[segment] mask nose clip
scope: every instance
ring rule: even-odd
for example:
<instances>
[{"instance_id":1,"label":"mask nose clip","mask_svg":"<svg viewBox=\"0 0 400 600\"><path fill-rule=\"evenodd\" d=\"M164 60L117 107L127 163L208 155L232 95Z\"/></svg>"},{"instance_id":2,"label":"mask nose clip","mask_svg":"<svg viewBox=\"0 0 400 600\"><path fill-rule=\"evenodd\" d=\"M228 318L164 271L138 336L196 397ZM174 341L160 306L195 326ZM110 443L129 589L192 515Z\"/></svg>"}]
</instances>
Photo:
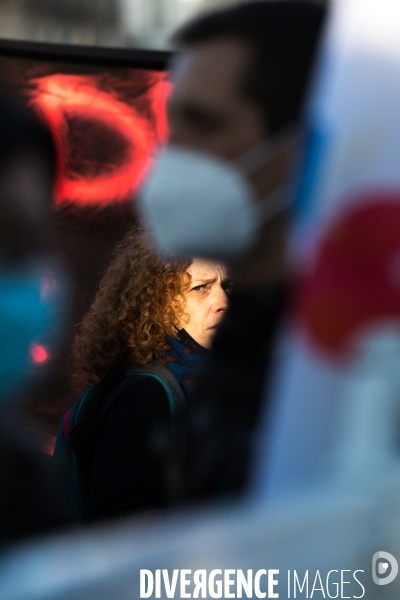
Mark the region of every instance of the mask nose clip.
<instances>
[{"instance_id":1,"label":"mask nose clip","mask_svg":"<svg viewBox=\"0 0 400 600\"><path fill-rule=\"evenodd\" d=\"M251 175L266 165L272 162L287 152L292 152L300 140L300 136L296 135L292 125L283 129L278 133L267 139L263 139L231 161L231 165L239 170L246 175Z\"/></svg>"}]
</instances>

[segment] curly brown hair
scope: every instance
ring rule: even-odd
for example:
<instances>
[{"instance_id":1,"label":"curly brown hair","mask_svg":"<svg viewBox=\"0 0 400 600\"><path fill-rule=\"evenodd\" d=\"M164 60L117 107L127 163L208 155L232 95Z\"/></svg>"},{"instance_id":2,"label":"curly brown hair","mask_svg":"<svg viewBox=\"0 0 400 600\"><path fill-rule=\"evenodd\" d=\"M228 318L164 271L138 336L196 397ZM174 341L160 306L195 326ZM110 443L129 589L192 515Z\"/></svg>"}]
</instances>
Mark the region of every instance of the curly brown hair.
<instances>
[{"instance_id":1,"label":"curly brown hair","mask_svg":"<svg viewBox=\"0 0 400 600\"><path fill-rule=\"evenodd\" d=\"M184 311L184 302L183 293L190 279L186 271L191 261L167 260L157 256L150 242L147 231L141 228L135 227L126 234L114 253L110 264L104 275L94 301L78 328L72 350L75 371L72 376L72 387L79 394L105 376L120 369L143 365L159 359L165 350L170 336L177 337L177 325Z\"/></svg>"}]
</instances>

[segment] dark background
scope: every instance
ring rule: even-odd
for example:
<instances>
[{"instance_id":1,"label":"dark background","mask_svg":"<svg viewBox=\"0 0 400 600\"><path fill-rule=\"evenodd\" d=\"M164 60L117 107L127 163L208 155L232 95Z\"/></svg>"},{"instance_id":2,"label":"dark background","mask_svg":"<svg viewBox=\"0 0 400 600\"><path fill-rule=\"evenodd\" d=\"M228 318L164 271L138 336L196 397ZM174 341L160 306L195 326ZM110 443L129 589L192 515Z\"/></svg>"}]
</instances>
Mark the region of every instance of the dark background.
<instances>
[{"instance_id":1,"label":"dark background","mask_svg":"<svg viewBox=\"0 0 400 600\"><path fill-rule=\"evenodd\" d=\"M91 178L118 171L119 167L126 159L126 140L110 125L110 119L105 123L84 113L71 117L66 110L62 131L53 131L54 137L58 136L59 163L63 172L59 173L54 210L54 252L66 267L70 281L68 326L63 340L51 353L46 363L37 367L38 376L25 394L25 411L28 417L28 433L37 439L44 451L51 452L60 418L76 399L69 384L71 370L70 349L74 332L74 325L80 321L92 302L109 256L117 242L135 221L132 205L135 188L124 198L100 197L94 202L84 203L81 198L63 198L60 194L60 182L67 173L69 179L87 179L87 185L91 186ZM102 92L134 109L148 125L150 155L165 141L165 109L162 96L154 104L154 86L163 78L168 57L168 53L112 50L5 42L0 42L0 79L3 89L31 104L39 78L57 74L78 75L94 82Z\"/></svg>"}]
</instances>

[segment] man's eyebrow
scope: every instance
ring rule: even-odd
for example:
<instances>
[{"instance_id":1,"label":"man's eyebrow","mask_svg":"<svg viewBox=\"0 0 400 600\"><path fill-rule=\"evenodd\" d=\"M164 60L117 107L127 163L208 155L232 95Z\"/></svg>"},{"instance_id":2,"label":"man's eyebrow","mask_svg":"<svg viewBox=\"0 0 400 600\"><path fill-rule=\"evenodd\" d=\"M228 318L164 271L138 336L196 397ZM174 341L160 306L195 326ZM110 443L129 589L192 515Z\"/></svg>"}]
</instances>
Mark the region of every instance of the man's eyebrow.
<instances>
[{"instance_id":1,"label":"man's eyebrow","mask_svg":"<svg viewBox=\"0 0 400 600\"><path fill-rule=\"evenodd\" d=\"M227 122L227 118L222 114L212 108L189 102L185 102L180 106L179 111L183 117L185 119L189 121L216 127L222 126ZM169 112L172 116L178 109L172 101L169 105Z\"/></svg>"}]
</instances>

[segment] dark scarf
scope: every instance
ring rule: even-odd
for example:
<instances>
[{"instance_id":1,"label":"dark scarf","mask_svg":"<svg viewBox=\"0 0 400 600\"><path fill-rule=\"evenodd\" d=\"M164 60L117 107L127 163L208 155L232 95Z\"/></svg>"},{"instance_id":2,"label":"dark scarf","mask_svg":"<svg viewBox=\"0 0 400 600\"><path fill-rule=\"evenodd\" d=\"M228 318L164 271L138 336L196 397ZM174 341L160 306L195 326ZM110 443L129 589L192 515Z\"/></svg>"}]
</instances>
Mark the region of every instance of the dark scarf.
<instances>
[{"instance_id":1,"label":"dark scarf","mask_svg":"<svg viewBox=\"0 0 400 600\"><path fill-rule=\"evenodd\" d=\"M186 396L190 396L196 385L196 378L208 355L208 351L197 343L184 329L178 331L179 340L171 337L167 348L165 357L160 362L169 369L173 373L180 383L184 391Z\"/></svg>"}]
</instances>

